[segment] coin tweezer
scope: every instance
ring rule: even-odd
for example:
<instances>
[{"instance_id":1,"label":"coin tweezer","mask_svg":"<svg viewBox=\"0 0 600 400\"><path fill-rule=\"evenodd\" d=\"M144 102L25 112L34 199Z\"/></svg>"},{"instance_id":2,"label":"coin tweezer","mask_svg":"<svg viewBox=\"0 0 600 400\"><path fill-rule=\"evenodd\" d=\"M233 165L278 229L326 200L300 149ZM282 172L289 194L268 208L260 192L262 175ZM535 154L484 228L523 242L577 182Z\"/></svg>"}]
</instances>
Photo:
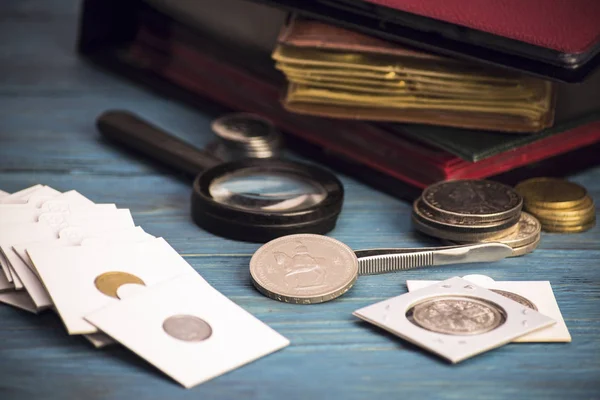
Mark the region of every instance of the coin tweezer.
<instances>
[{"instance_id":1,"label":"coin tweezer","mask_svg":"<svg viewBox=\"0 0 600 400\"><path fill-rule=\"evenodd\" d=\"M504 243L491 243L485 243L455 246L412 248L389 248L362 250L355 251L358 261L358 275L369 275L380 274L422 267L464 263L487 262L498 261L513 254L512 248Z\"/></svg>"}]
</instances>

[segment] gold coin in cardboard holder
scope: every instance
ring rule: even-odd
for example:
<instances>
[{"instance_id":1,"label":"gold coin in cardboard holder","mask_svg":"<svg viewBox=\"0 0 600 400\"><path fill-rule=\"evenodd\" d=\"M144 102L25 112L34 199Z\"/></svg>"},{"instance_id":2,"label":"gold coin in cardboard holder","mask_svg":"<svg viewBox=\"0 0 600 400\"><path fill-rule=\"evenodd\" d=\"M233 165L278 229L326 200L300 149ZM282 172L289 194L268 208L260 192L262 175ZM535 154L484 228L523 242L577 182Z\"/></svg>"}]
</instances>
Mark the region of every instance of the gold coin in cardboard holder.
<instances>
[{"instance_id":1,"label":"gold coin in cardboard holder","mask_svg":"<svg viewBox=\"0 0 600 400\"><path fill-rule=\"evenodd\" d=\"M115 271L109 271L97 276L94 281L96 288L102 293L110 297L119 299L117 291L122 285L131 284L136 284L145 286L143 280L136 276L125 272Z\"/></svg>"}]
</instances>

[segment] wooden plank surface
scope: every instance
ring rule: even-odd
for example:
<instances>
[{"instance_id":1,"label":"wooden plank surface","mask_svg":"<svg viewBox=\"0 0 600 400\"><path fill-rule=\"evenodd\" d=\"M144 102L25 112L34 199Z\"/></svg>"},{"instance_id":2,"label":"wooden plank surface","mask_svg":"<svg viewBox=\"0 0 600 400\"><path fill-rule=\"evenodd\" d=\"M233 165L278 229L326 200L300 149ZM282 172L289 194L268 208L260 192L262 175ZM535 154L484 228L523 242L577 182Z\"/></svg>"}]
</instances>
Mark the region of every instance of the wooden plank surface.
<instances>
[{"instance_id":1,"label":"wooden plank surface","mask_svg":"<svg viewBox=\"0 0 600 400\"><path fill-rule=\"evenodd\" d=\"M132 211L136 223L155 236L162 236L217 289L292 341L288 348L187 391L126 350L118 346L97 351L81 338L67 336L58 318L51 312L36 316L0 305L0 399L224 399L395 398L442 399L549 398L600 399L600 227L579 235L544 234L539 249L530 255L489 264L448 266L380 276L361 277L353 289L337 301L313 306L295 306L269 300L254 290L248 278L248 260L259 245L225 240L202 231L189 220L190 182L113 147L100 138L93 124L97 115L110 108L128 108L200 147L211 141L209 125L214 115L193 110L95 69L80 60L74 52L78 1L3 1L2 5L0 55L0 189L11 192L42 182L64 192L73 188L96 202L113 202ZM406 292L406 279L443 279L473 273L487 274L497 280L550 280L574 342L567 344L511 344L453 366L352 317L352 310ZM406 246L421 246L429 243L411 231L409 205L341 176L347 192L344 209L336 229L330 235L355 248ZM600 167L571 178L587 187L594 198L600 201Z\"/></svg>"}]
</instances>

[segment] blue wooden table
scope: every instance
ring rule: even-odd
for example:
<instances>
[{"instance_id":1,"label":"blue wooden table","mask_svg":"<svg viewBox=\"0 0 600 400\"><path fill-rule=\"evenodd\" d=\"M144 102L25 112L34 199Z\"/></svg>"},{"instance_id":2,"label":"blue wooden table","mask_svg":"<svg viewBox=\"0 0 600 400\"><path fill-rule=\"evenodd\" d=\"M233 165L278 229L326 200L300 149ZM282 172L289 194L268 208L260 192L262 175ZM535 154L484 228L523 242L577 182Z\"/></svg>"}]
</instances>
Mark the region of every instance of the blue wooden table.
<instances>
[{"instance_id":1,"label":"blue wooden table","mask_svg":"<svg viewBox=\"0 0 600 400\"><path fill-rule=\"evenodd\" d=\"M162 236L217 289L292 341L290 347L187 391L120 346L96 351L81 337L67 335L56 315L49 312L36 316L0 304L0 399L237 399L388 398L421 399L515 398L600 399L600 227L579 235L544 234L539 249L529 255L488 264L448 266L380 276L361 277L353 289L337 301L311 306L296 306L265 299L251 285L248 272L249 257L260 245L230 241L205 233L190 221L189 210L190 183L172 176L170 172L120 150L103 141L94 127L95 117L108 108L130 109L200 147L212 140L209 125L213 115L188 108L95 69L80 60L74 50L78 1L2 1L0 16L0 189L12 192L41 182L62 191L75 189L96 202L111 203L131 210L136 223L155 236ZM486 274L497 280L550 280L573 340L570 344L511 344L453 366L394 337L357 320L350 313L358 308L406 292L406 279L441 279L473 273ZM425 245L410 229L410 205L341 176L347 192L345 206L337 227L330 235L355 248ZM600 167L571 178L587 187L594 198L600 202Z\"/></svg>"}]
</instances>

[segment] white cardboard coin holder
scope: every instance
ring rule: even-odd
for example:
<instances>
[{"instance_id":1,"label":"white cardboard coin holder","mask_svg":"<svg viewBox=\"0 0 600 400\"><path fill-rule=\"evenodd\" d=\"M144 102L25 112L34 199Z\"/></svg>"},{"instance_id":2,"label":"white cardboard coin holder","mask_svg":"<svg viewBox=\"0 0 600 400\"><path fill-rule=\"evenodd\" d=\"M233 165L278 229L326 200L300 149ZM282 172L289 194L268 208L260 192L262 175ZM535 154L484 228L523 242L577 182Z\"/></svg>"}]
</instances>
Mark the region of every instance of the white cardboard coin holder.
<instances>
[{"instance_id":1,"label":"white cardboard coin holder","mask_svg":"<svg viewBox=\"0 0 600 400\"><path fill-rule=\"evenodd\" d=\"M1 204L28 204L31 206L37 206L45 201L61 194L62 193L48 186L40 185L36 185L31 187L4 197L0 201Z\"/></svg>"},{"instance_id":2,"label":"white cardboard coin holder","mask_svg":"<svg viewBox=\"0 0 600 400\"><path fill-rule=\"evenodd\" d=\"M19 276L19 271L14 269L13 262L20 263L15 258L11 249L12 245L23 241L40 240L48 238L52 238L61 230L69 226L73 226L85 222L91 222L98 221L105 222L110 218L123 218L131 220L130 226L135 226L129 210L115 209L113 210L106 210L74 213L50 212L46 212L39 215L37 222L33 222L13 223L3 226L0 232L0 246L4 257L2 266L4 273L10 282L14 282L14 285L17 290L23 289L23 283Z\"/></svg>"},{"instance_id":3,"label":"white cardboard coin holder","mask_svg":"<svg viewBox=\"0 0 600 400\"><path fill-rule=\"evenodd\" d=\"M87 314L119 300L102 293L95 284L95 280L104 273L115 272L133 275L149 286L188 272L197 273L162 237L135 243L115 244L99 249L95 246L56 247L43 247L28 249L27 253L39 274L69 334L85 334L96 333L97 329L83 318Z\"/></svg>"},{"instance_id":4,"label":"white cardboard coin holder","mask_svg":"<svg viewBox=\"0 0 600 400\"><path fill-rule=\"evenodd\" d=\"M87 315L85 319L107 335L131 350L187 388L197 385L279 350L289 345L289 340L284 337L207 284L199 275L193 272L165 281L154 286L131 288L125 296L126 284L117 291L122 299ZM171 317L183 315L201 319L210 326L211 335L199 341L184 341L170 335L164 328L165 321Z\"/></svg>"},{"instance_id":5,"label":"white cardboard coin holder","mask_svg":"<svg viewBox=\"0 0 600 400\"><path fill-rule=\"evenodd\" d=\"M571 337L563 318L549 281L495 281L490 277L483 275L465 275L463 278L487 289L496 289L514 293L525 298L534 304L537 308L539 312L555 320L556 324L550 326L519 337L512 341L521 343L532 342L571 342ZM406 284L409 291L410 292L435 284L439 283L439 281L406 280Z\"/></svg>"},{"instance_id":6,"label":"white cardboard coin holder","mask_svg":"<svg viewBox=\"0 0 600 400\"><path fill-rule=\"evenodd\" d=\"M67 218L59 213L46 213L39 218L46 216L57 217L56 221L63 221L57 224L52 223L48 224L42 222L8 225L0 234L0 250L14 274L13 278L19 277L21 285L17 285L16 280L14 287L18 289L26 289L38 309L48 308L53 304L38 277L12 248L13 245L29 240L51 240L57 238L60 232L69 226ZM117 227L122 229L135 226L129 210L115 210L108 214L94 214L104 216L104 218L81 219L77 220L76 225L80 230L104 230Z\"/></svg>"},{"instance_id":7,"label":"white cardboard coin holder","mask_svg":"<svg viewBox=\"0 0 600 400\"><path fill-rule=\"evenodd\" d=\"M26 265L29 269L26 274L22 274L25 285L26 291L14 291L6 293L0 293L0 302L14 306L30 312L36 313L53 306L52 302L38 275L27 253L27 249L32 249L50 247L66 247L82 245L108 246L121 243L135 243L154 238L155 237L146 233L139 227L106 231L107 225L97 225L84 230L82 226L65 228L59 233L59 237L51 240L13 246L13 250Z\"/></svg>"},{"instance_id":8,"label":"white cardboard coin holder","mask_svg":"<svg viewBox=\"0 0 600 400\"><path fill-rule=\"evenodd\" d=\"M398 336L418 346L437 354L453 363L457 363L473 356L505 344L518 337L551 325L555 323L553 319L500 295L459 277L455 277L430 286L411 292L356 310L353 314L358 317ZM475 335L451 335L434 332L420 327L409 320L406 315L413 306L425 300L437 298L443 296L461 296L478 298L495 304L503 309L506 319L504 323L491 331Z\"/></svg>"}]
</instances>

